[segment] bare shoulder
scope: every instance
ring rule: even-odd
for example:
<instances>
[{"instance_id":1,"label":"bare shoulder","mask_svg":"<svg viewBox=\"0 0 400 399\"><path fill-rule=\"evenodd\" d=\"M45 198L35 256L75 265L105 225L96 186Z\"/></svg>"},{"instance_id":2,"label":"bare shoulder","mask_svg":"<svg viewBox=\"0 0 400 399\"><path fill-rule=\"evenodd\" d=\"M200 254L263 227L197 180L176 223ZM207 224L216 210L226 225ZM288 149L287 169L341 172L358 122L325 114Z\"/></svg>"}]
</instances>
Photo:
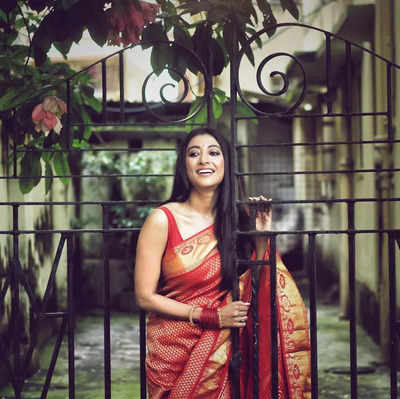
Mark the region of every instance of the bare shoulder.
<instances>
[{"instance_id":1,"label":"bare shoulder","mask_svg":"<svg viewBox=\"0 0 400 399\"><path fill-rule=\"evenodd\" d=\"M146 219L144 225L143 224L143 229L157 229L157 231L161 231L168 230L168 220L166 215L161 209L155 208L149 215Z\"/></svg>"},{"instance_id":2,"label":"bare shoulder","mask_svg":"<svg viewBox=\"0 0 400 399\"><path fill-rule=\"evenodd\" d=\"M163 206L167 208L172 212L174 216L178 216L183 213L182 212L183 204L180 202L169 202L164 205Z\"/></svg>"}]
</instances>

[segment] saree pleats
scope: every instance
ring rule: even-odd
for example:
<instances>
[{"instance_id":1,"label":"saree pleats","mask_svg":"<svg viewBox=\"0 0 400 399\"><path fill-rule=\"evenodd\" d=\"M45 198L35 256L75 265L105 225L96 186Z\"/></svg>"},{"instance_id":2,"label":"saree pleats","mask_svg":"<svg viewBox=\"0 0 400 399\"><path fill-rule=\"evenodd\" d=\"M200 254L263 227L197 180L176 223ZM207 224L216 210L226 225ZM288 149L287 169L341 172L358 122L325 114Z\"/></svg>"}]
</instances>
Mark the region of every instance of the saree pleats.
<instances>
[{"instance_id":1,"label":"saree pleats","mask_svg":"<svg viewBox=\"0 0 400 399\"><path fill-rule=\"evenodd\" d=\"M206 330L185 320L177 320L151 313L147 324L147 342L148 352L146 362L149 395L150 399L203 399L227 399L231 397L231 387L228 370L231 353L231 329ZM211 226L192 237L175 245L168 243L162 264L162 279L159 292L180 302L211 308L223 306L231 300L230 293L220 290L221 274L220 258L216 246L216 240ZM279 399L297 399L310 397L310 365L308 327L306 310L296 285L277 253L277 273L278 335ZM270 353L270 293L269 268L261 267L258 296L259 310L259 381L260 397L269 398L271 390ZM255 323L249 313L247 325L240 330L240 349L242 353L241 376L241 398L252 399L253 367L253 353L252 334ZM240 277L240 299L247 302L251 300L251 274L249 270Z\"/></svg>"}]
</instances>

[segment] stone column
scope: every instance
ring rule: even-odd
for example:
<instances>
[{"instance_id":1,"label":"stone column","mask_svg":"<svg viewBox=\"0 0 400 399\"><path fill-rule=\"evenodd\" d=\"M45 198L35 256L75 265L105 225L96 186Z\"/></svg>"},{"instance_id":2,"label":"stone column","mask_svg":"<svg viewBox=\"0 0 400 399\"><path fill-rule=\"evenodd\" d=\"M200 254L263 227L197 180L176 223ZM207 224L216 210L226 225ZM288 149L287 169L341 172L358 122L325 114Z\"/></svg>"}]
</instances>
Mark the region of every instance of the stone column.
<instances>
[{"instance_id":1,"label":"stone column","mask_svg":"<svg viewBox=\"0 0 400 399\"><path fill-rule=\"evenodd\" d=\"M381 267L379 297L380 301L380 343L383 360L387 361L389 357L390 344L389 339L389 298L388 294L389 290L388 269L388 245L387 234L380 235L379 246L381 249ZM389 2L382 0L377 0L375 8L375 51L379 54L389 59L393 58L392 26L393 2ZM376 111L382 111L387 109L386 88L386 64L376 59L375 60L376 81L375 96ZM375 145L376 153L376 166L386 169L392 167L393 163L393 159L392 148L386 144ZM392 196L392 174L380 173L377 176L377 186L378 194L383 198L387 198ZM392 223L390 210L391 206L390 202L380 203L380 224L382 228L390 228ZM387 120L386 122L383 117L376 117L376 134L375 138L379 140L388 138Z\"/></svg>"}]
</instances>

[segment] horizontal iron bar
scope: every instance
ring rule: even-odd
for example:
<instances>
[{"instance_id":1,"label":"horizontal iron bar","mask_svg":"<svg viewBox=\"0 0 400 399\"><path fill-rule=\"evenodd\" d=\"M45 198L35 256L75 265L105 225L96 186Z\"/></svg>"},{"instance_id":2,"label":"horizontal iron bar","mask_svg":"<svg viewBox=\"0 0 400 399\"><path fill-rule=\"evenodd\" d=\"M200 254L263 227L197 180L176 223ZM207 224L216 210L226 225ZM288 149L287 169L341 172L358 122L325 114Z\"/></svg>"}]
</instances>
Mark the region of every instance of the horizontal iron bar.
<instances>
[{"instance_id":1,"label":"horizontal iron bar","mask_svg":"<svg viewBox=\"0 0 400 399\"><path fill-rule=\"evenodd\" d=\"M102 151L107 152L129 152L136 153L142 151L172 151L176 152L177 148L158 148L153 148L83 148L61 149L46 149L32 148L22 149L16 150L17 153L36 152L46 152L53 153L60 152L64 153L69 152L67 153L80 152L98 152Z\"/></svg>"},{"instance_id":2,"label":"horizontal iron bar","mask_svg":"<svg viewBox=\"0 0 400 399\"><path fill-rule=\"evenodd\" d=\"M400 168L387 168L385 169L359 169L337 170L328 170L324 171L320 170L314 171L303 171L281 172L237 172L236 175L239 176L256 176L271 175L269 176L278 175L304 175L327 174L340 174L363 173L373 173L392 172L396 172L400 171Z\"/></svg>"},{"instance_id":3,"label":"horizontal iron bar","mask_svg":"<svg viewBox=\"0 0 400 399\"><path fill-rule=\"evenodd\" d=\"M138 122L134 121L130 122L108 121L100 123L85 123L71 122L70 126L85 127L85 126L90 127L106 127L110 126L111 127L115 126L120 127L136 127L140 126L147 127L151 127L156 129L161 126L180 126L184 127L189 126L206 126L206 123L197 123L181 121L165 121L157 120L157 122ZM185 129L179 129L179 132L185 133Z\"/></svg>"},{"instance_id":4,"label":"horizontal iron bar","mask_svg":"<svg viewBox=\"0 0 400 399\"><path fill-rule=\"evenodd\" d=\"M313 234L317 235L322 234L365 234L388 233L399 232L399 230L393 229L344 229L342 230L295 230L289 231L285 230L279 231L259 231L255 230L249 231L241 231L237 230L236 233L242 235L265 235L269 236L276 235L284 235L307 234Z\"/></svg>"},{"instance_id":5,"label":"horizontal iron bar","mask_svg":"<svg viewBox=\"0 0 400 399\"><path fill-rule=\"evenodd\" d=\"M237 120L243 120L264 119L276 118L279 119L306 118L313 118L322 117L320 118L329 117L351 117L374 116L388 116L388 112L377 112L357 113L353 113L333 113L317 114L313 113L305 114L293 114L277 113L273 113L265 115L243 116L236 115L233 117Z\"/></svg>"},{"instance_id":6,"label":"horizontal iron bar","mask_svg":"<svg viewBox=\"0 0 400 399\"><path fill-rule=\"evenodd\" d=\"M336 145L350 145L369 144L373 144L384 143L389 144L400 143L400 139L396 140L392 140L388 139L389 140L369 140L347 141L339 141L317 142L293 142L275 143L261 144L257 144L237 145L236 147L237 149L246 148L258 148L279 147L284 147L307 146L313 146Z\"/></svg>"},{"instance_id":7,"label":"horizontal iron bar","mask_svg":"<svg viewBox=\"0 0 400 399\"><path fill-rule=\"evenodd\" d=\"M339 174L362 173L371 173L394 172L400 171L400 168L388 168L384 169L375 169L333 170L321 171L323 170L313 171L303 171L281 172L236 172L236 176L254 176L271 175L269 176L278 175L284 175L329 174ZM70 178L111 178L115 177L122 178L128 177L132 178L143 177L174 177L174 174L121 174L89 175L78 175L70 174L72 175L34 176L0 176L0 180L30 179L43 179Z\"/></svg>"},{"instance_id":8,"label":"horizontal iron bar","mask_svg":"<svg viewBox=\"0 0 400 399\"><path fill-rule=\"evenodd\" d=\"M310 204L317 203L349 203L354 202L352 203L363 202L393 202L400 201L400 197L384 198L374 198L350 198L334 199L298 200L278 200L264 201L265 203L276 204L303 204L312 203ZM235 202L238 204L250 204L254 205L255 202L239 200Z\"/></svg>"},{"instance_id":9,"label":"horizontal iron bar","mask_svg":"<svg viewBox=\"0 0 400 399\"><path fill-rule=\"evenodd\" d=\"M6 180L13 179L45 179L66 178L107 178L118 177L118 178L125 177L173 177L175 174L119 174L87 175L76 175L73 174L69 175L59 175L47 176L43 175L39 176L0 176L0 179Z\"/></svg>"},{"instance_id":10,"label":"horizontal iron bar","mask_svg":"<svg viewBox=\"0 0 400 399\"><path fill-rule=\"evenodd\" d=\"M289 235L298 234L355 234L390 233L400 233L400 230L396 229L345 229L343 230L294 230L288 231L284 230L280 231L236 231L236 233L243 235ZM102 229L75 229L53 230L49 229L37 230L19 230L18 234L22 235L29 234L71 234L69 235L85 233L108 233L139 232L141 228L118 228ZM0 230L0 234L5 235L11 235L16 233L12 230Z\"/></svg>"},{"instance_id":11,"label":"horizontal iron bar","mask_svg":"<svg viewBox=\"0 0 400 399\"><path fill-rule=\"evenodd\" d=\"M68 313L66 312L48 312L44 313L41 313L39 317L41 318L39 319L59 318L64 317L68 315Z\"/></svg>"},{"instance_id":12,"label":"horizontal iron bar","mask_svg":"<svg viewBox=\"0 0 400 399\"><path fill-rule=\"evenodd\" d=\"M161 200L144 200L122 201L124 200L116 201L47 201L34 201L20 202L16 201L12 202L0 202L0 206L39 206L47 205L51 206L56 205L95 205L102 206L127 205L156 205L160 204L164 201L160 199ZM395 202L400 201L400 197L384 198L374 198L353 198L331 199L309 200L274 200L268 201L268 203L275 204L303 204L324 203L328 203L371 202ZM254 204L253 202L237 200L236 204Z\"/></svg>"}]
</instances>

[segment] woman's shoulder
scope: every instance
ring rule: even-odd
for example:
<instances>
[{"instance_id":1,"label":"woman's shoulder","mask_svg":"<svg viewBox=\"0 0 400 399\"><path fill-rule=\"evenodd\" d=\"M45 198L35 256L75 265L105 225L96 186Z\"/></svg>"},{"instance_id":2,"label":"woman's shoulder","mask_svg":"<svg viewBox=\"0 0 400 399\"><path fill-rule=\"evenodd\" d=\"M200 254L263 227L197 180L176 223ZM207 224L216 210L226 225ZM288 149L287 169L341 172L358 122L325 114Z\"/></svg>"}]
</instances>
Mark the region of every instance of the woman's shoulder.
<instances>
[{"instance_id":1,"label":"woman's shoulder","mask_svg":"<svg viewBox=\"0 0 400 399\"><path fill-rule=\"evenodd\" d=\"M163 211L159 208L167 208L174 216L182 214L183 207L183 203L179 202L170 202L163 204L161 207L157 208L156 209L162 212Z\"/></svg>"}]
</instances>

